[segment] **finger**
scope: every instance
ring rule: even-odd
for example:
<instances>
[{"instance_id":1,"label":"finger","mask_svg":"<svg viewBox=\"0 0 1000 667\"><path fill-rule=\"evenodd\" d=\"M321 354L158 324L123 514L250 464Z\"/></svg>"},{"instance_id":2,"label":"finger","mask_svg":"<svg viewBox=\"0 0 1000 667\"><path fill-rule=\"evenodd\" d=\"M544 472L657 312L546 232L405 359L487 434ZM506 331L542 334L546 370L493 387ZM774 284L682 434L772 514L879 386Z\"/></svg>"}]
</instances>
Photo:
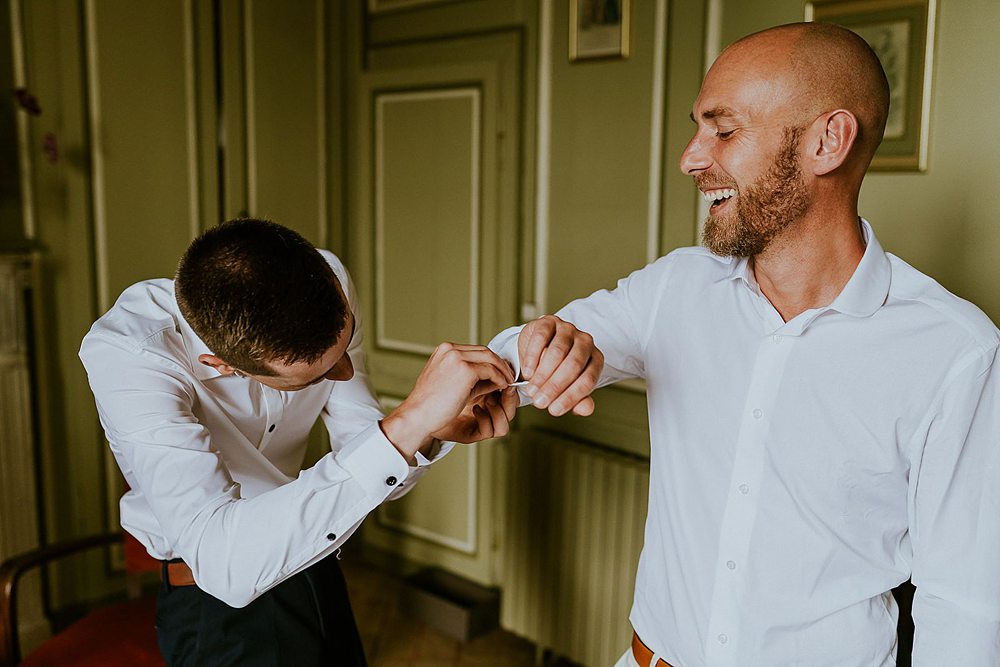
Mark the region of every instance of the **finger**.
<instances>
[{"instance_id":1,"label":"finger","mask_svg":"<svg viewBox=\"0 0 1000 667\"><path fill-rule=\"evenodd\" d=\"M549 407L550 415L559 416L571 410L575 410L576 406L591 394L598 381L603 364L603 358L598 350L594 350L594 355L589 360L587 364L570 386L553 400ZM587 406L582 406L580 410L585 410Z\"/></svg>"},{"instance_id":2,"label":"finger","mask_svg":"<svg viewBox=\"0 0 1000 667\"><path fill-rule=\"evenodd\" d=\"M535 387L535 392L529 392L536 407L543 409L553 400L563 393L568 386L577 379L588 363L594 348L588 335L580 333L570 326L556 336L545 351L531 384Z\"/></svg>"},{"instance_id":3,"label":"finger","mask_svg":"<svg viewBox=\"0 0 1000 667\"><path fill-rule=\"evenodd\" d=\"M477 364L472 370L479 379L473 385L470 391L469 399L475 399L487 394L505 389L509 384L507 376L500 372L500 370L489 364Z\"/></svg>"},{"instance_id":4,"label":"finger","mask_svg":"<svg viewBox=\"0 0 1000 667\"><path fill-rule=\"evenodd\" d=\"M493 436L493 431L492 420L489 411L478 405L473 407L473 414L477 420L479 434L475 437L475 441L489 438Z\"/></svg>"},{"instance_id":5,"label":"finger","mask_svg":"<svg viewBox=\"0 0 1000 667\"><path fill-rule=\"evenodd\" d=\"M553 316L545 316L529 323L522 331L519 337L519 354L521 366L521 373L524 378L528 379L532 377L538 364L540 356L555 333L558 319Z\"/></svg>"},{"instance_id":6,"label":"finger","mask_svg":"<svg viewBox=\"0 0 1000 667\"><path fill-rule=\"evenodd\" d=\"M572 412L580 416L588 416L594 413L595 407L595 402L592 397L588 396L582 400L573 407Z\"/></svg>"},{"instance_id":7,"label":"finger","mask_svg":"<svg viewBox=\"0 0 1000 667\"><path fill-rule=\"evenodd\" d=\"M501 404L507 417L508 421L512 421L516 413L519 403L519 398L516 388L510 387L501 392Z\"/></svg>"},{"instance_id":8,"label":"finger","mask_svg":"<svg viewBox=\"0 0 1000 667\"><path fill-rule=\"evenodd\" d=\"M490 413L492 430L493 434L489 437L504 437L509 431L509 424L507 416L496 395L492 395L487 400L485 404Z\"/></svg>"},{"instance_id":9,"label":"finger","mask_svg":"<svg viewBox=\"0 0 1000 667\"><path fill-rule=\"evenodd\" d=\"M455 356L454 361L459 363L474 364L486 364L491 365L498 369L505 379L504 385L511 383L516 379L510 364L488 348L484 346L454 346Z\"/></svg>"}]
</instances>

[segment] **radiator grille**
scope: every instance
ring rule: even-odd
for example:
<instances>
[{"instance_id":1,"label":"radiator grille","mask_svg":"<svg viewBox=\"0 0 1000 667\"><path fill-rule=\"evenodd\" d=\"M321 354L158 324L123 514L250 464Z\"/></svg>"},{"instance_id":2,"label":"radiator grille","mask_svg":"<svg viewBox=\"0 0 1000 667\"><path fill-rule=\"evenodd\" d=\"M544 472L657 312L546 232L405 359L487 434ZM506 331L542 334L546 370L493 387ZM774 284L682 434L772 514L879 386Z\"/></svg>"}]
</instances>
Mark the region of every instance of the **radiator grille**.
<instances>
[{"instance_id":1,"label":"radiator grille","mask_svg":"<svg viewBox=\"0 0 1000 667\"><path fill-rule=\"evenodd\" d=\"M504 627L587 667L611 666L628 645L632 633L627 616L631 607L635 572L642 543L648 491L648 463L529 430L512 441L509 466L510 489L504 542L502 623Z\"/></svg>"}]
</instances>

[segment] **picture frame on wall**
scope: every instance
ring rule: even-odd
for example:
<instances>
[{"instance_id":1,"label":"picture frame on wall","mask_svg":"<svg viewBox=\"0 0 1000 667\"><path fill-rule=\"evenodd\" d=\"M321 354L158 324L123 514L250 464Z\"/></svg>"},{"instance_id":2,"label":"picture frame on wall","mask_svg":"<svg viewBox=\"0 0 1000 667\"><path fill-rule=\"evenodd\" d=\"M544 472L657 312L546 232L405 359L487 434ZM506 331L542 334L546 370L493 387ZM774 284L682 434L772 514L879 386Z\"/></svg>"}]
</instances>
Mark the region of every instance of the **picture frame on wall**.
<instances>
[{"instance_id":1,"label":"picture frame on wall","mask_svg":"<svg viewBox=\"0 0 1000 667\"><path fill-rule=\"evenodd\" d=\"M569 61L606 58L627 58L629 54L630 0L570 0L569 13Z\"/></svg>"},{"instance_id":2,"label":"picture frame on wall","mask_svg":"<svg viewBox=\"0 0 1000 667\"><path fill-rule=\"evenodd\" d=\"M878 55L888 78L890 90L890 108L883 140L871 164L871 170L909 171L926 171L927 163L934 43L936 0L813 0L806 4L805 20L832 23L846 27L863 37Z\"/></svg>"}]
</instances>

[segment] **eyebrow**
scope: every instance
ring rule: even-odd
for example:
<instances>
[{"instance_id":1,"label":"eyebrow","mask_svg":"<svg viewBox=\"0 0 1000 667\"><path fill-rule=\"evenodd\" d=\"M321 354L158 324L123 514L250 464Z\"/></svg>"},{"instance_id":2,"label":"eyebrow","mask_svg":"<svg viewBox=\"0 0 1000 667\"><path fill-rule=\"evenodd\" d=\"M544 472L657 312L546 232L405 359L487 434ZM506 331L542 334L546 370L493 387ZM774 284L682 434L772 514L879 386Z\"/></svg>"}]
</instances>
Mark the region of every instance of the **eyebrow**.
<instances>
[{"instance_id":1,"label":"eyebrow","mask_svg":"<svg viewBox=\"0 0 1000 667\"><path fill-rule=\"evenodd\" d=\"M701 113L701 117L706 120L710 120L722 117L735 117L739 115L735 111L728 107L721 106L706 110ZM697 122L692 112L689 116L693 122Z\"/></svg>"},{"instance_id":2,"label":"eyebrow","mask_svg":"<svg viewBox=\"0 0 1000 667\"><path fill-rule=\"evenodd\" d=\"M328 369L322 374L310 381L304 384L295 386L298 389L308 387L322 379L333 370L343 357L341 357ZM348 340L348 347L350 346L350 342L353 338L356 331L356 318L352 317L352 324L351 335ZM344 354L347 354L346 349Z\"/></svg>"}]
</instances>

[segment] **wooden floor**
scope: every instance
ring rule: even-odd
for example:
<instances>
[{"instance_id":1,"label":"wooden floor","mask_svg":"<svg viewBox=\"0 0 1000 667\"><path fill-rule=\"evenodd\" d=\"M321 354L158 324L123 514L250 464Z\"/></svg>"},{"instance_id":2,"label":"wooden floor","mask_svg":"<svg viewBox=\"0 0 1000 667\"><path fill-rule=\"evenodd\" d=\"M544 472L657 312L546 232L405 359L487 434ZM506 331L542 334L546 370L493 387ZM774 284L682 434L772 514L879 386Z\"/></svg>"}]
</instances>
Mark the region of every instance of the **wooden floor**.
<instances>
[{"instance_id":1,"label":"wooden floor","mask_svg":"<svg viewBox=\"0 0 1000 667\"><path fill-rule=\"evenodd\" d=\"M464 644L460 643L413 619L404 617L399 610L400 580L355 557L345 557L341 564L347 581L356 618L365 646L366 653L370 667L533 667L537 664L549 667L572 667L571 663L550 657L536 661L535 645L500 629Z\"/></svg>"}]
</instances>

